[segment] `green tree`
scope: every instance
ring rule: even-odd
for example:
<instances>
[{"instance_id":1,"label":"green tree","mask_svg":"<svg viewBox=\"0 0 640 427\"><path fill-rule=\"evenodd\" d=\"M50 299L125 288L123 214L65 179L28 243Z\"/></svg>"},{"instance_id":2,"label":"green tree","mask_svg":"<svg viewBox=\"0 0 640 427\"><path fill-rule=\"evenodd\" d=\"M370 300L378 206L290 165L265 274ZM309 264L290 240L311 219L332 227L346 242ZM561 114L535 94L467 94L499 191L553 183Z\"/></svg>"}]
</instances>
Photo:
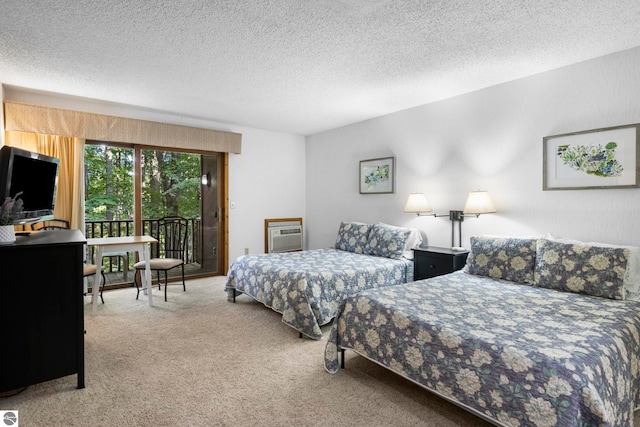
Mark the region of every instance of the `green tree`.
<instances>
[{"instance_id":1,"label":"green tree","mask_svg":"<svg viewBox=\"0 0 640 427\"><path fill-rule=\"evenodd\" d=\"M124 220L133 218L133 181L132 177L133 163L133 153L131 149L116 147L109 147L101 145L86 145L85 150L85 216L87 220Z\"/></svg>"},{"instance_id":2,"label":"green tree","mask_svg":"<svg viewBox=\"0 0 640 427\"><path fill-rule=\"evenodd\" d=\"M141 156L142 192L142 219L156 219L168 215L178 215L190 218L200 217L200 155L158 150L142 150ZM127 220L133 218L134 189L133 174L134 153L132 149L119 147L99 145L85 145L85 220Z\"/></svg>"},{"instance_id":3,"label":"green tree","mask_svg":"<svg viewBox=\"0 0 640 427\"><path fill-rule=\"evenodd\" d=\"M142 173L143 179L142 184L143 218L158 218L169 215L178 215L189 218L200 217L200 155L185 153L155 150L142 150Z\"/></svg>"}]
</instances>

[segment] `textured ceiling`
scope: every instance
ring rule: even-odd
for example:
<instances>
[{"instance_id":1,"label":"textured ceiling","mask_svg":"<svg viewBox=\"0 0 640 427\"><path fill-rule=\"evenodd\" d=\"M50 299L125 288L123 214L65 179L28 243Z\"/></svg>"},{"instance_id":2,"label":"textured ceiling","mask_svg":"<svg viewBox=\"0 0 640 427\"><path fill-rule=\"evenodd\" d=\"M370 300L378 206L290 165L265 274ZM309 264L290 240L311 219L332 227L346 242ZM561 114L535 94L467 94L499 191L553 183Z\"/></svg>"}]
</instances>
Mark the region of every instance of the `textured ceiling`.
<instances>
[{"instance_id":1,"label":"textured ceiling","mask_svg":"<svg viewBox=\"0 0 640 427\"><path fill-rule=\"evenodd\" d=\"M585 0L466 0L312 0L216 0L66 0L62 2L27 0L5 0L0 3L0 82L6 85L140 107L195 118L306 135L464 93L640 45L640 0L595 1Z\"/></svg>"}]
</instances>

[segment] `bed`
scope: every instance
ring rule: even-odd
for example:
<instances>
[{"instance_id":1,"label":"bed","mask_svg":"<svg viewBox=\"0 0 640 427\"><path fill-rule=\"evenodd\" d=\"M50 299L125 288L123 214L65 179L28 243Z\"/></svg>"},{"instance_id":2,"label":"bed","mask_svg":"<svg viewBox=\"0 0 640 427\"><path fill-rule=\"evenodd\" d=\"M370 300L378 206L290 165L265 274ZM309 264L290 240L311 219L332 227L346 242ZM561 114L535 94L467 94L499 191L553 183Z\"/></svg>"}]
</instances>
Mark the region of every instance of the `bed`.
<instances>
[{"instance_id":1,"label":"bed","mask_svg":"<svg viewBox=\"0 0 640 427\"><path fill-rule=\"evenodd\" d=\"M633 411L640 405L640 303L636 302L638 289L638 248L613 247L591 243L556 241L547 239L471 238L472 249L463 271L402 285L365 291L345 298L338 309L325 350L325 367L331 374L339 371L339 354L350 349L474 413L498 425L513 426L633 426Z\"/></svg>"},{"instance_id":2,"label":"bed","mask_svg":"<svg viewBox=\"0 0 640 427\"><path fill-rule=\"evenodd\" d=\"M245 294L282 315L282 321L306 336L318 340L322 338L321 326L331 322L341 300L346 296L366 289L384 287L412 281L413 275L413 261L409 259L410 249L419 245L423 238L416 230L384 224L369 224L354 222L341 222L335 247L297 252L263 254L242 256L233 262L229 269L225 288L234 301L237 294Z\"/></svg>"}]
</instances>

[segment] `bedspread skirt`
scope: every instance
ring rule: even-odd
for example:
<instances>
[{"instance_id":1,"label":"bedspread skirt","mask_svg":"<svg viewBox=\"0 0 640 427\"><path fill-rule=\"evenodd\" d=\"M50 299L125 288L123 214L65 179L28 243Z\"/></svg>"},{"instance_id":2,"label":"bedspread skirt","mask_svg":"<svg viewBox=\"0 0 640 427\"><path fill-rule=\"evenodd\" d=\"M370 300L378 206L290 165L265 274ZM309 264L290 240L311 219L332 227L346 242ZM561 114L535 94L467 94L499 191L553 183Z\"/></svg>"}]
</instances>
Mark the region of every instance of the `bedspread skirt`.
<instances>
[{"instance_id":1,"label":"bedspread skirt","mask_svg":"<svg viewBox=\"0 0 640 427\"><path fill-rule=\"evenodd\" d=\"M629 301L618 301L550 290L457 272L452 274L394 287L363 292L345 299L339 308L325 350L325 367L331 374L338 371L338 349L350 349L429 389L502 425L521 426L632 426L633 411L640 401L639 357L640 349L640 304Z\"/></svg>"},{"instance_id":2,"label":"bedspread skirt","mask_svg":"<svg viewBox=\"0 0 640 427\"><path fill-rule=\"evenodd\" d=\"M413 262L405 259L400 260L360 254L327 248L297 252L240 256L229 268L225 290L236 290L242 292L277 312L281 313L283 322L313 339L322 339L322 332L320 326L330 323L334 316L340 302L347 295L368 289L405 283L413 278Z\"/></svg>"}]
</instances>

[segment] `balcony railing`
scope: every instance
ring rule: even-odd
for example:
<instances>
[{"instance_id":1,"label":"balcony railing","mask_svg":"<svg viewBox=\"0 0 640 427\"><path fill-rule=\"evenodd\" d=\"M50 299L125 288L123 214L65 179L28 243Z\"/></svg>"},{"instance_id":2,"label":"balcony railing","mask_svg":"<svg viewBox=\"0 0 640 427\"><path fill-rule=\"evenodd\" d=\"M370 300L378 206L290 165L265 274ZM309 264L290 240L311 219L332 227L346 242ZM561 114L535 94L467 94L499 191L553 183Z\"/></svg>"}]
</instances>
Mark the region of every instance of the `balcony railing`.
<instances>
[{"instance_id":1,"label":"balcony railing","mask_svg":"<svg viewBox=\"0 0 640 427\"><path fill-rule=\"evenodd\" d=\"M85 221L85 238L115 237L134 236L134 231L133 220L103 220L99 221ZM188 224L186 248L184 258L184 264L201 263L202 246L200 229L201 225L201 218L187 218ZM123 258L118 256L104 258L108 260L104 264L105 272L120 272L124 271ZM160 219L143 219L143 235L155 235ZM159 248L157 244L152 244L150 250L151 257L159 257ZM95 255L95 247L88 247L87 258L93 260ZM129 255L128 260L129 264L127 268L130 270L134 261Z\"/></svg>"}]
</instances>

